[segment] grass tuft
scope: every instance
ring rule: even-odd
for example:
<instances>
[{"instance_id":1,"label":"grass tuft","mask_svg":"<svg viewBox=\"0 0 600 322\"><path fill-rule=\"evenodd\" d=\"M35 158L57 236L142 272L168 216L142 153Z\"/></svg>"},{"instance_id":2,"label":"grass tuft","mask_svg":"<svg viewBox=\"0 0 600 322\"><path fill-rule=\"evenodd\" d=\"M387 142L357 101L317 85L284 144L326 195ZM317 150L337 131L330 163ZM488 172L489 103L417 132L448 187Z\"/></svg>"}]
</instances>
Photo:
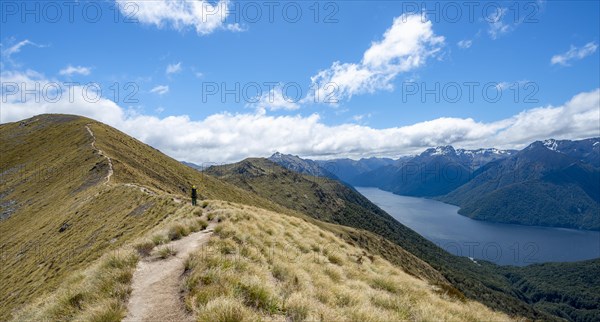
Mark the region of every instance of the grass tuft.
<instances>
[{"instance_id":1,"label":"grass tuft","mask_svg":"<svg viewBox=\"0 0 600 322\"><path fill-rule=\"evenodd\" d=\"M181 224L175 224L169 228L168 233L167 235L169 240L177 240L189 234L189 232L188 228Z\"/></svg>"},{"instance_id":2,"label":"grass tuft","mask_svg":"<svg viewBox=\"0 0 600 322\"><path fill-rule=\"evenodd\" d=\"M134 246L135 249L140 256L145 257L149 256L156 245L154 241L148 240L147 241L143 241L136 244Z\"/></svg>"},{"instance_id":3,"label":"grass tuft","mask_svg":"<svg viewBox=\"0 0 600 322\"><path fill-rule=\"evenodd\" d=\"M157 253L159 258L164 259L169 258L167 257L175 256L177 253L174 249L168 246L164 246L160 248Z\"/></svg>"}]
</instances>

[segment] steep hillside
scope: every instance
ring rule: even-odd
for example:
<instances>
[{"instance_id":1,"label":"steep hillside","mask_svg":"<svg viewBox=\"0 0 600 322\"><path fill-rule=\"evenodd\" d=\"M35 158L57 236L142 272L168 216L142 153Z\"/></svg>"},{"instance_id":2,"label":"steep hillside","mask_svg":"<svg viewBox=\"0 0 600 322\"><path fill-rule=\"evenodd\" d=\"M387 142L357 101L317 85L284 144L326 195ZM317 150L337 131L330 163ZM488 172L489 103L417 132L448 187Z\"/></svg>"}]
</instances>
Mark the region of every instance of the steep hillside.
<instances>
[{"instance_id":1,"label":"steep hillside","mask_svg":"<svg viewBox=\"0 0 600 322\"><path fill-rule=\"evenodd\" d=\"M191 257L187 264L188 274L184 283L186 307L195 313L198 321L252 321L265 320L288 321L391 321L414 320L498 321L509 320L507 316L493 312L479 303L453 298L443 289L406 273L379 256L373 256L364 249L341 239L336 235L301 219L286 216L256 208L235 205L211 204L211 212L222 218L222 223L214 229L218 236L210 241L209 251L204 250Z\"/></svg>"},{"instance_id":2,"label":"steep hillside","mask_svg":"<svg viewBox=\"0 0 600 322\"><path fill-rule=\"evenodd\" d=\"M464 185L441 198L441 200L461 206L459 213L475 219L498 222L597 230L600 229L600 170L568 154L558 151L558 144L547 142L536 142L509 158L489 163L474 173L474 178ZM576 153L577 149L566 151L573 155L589 159L594 159L590 154Z\"/></svg>"},{"instance_id":3,"label":"steep hillside","mask_svg":"<svg viewBox=\"0 0 600 322\"><path fill-rule=\"evenodd\" d=\"M525 267L497 267L498 271L507 277L523 297L535 307L560 317L573 321L596 321L600 316L600 270L600 259L574 263L553 263L537 264Z\"/></svg>"},{"instance_id":4,"label":"steep hillside","mask_svg":"<svg viewBox=\"0 0 600 322\"><path fill-rule=\"evenodd\" d=\"M342 223L347 226L369 231L385 238L423 260L444 275L445 279L469 298L480 301L491 307L512 314L538 318L552 319L540 311L535 310L520 300L505 276L500 275L484 266L475 265L467 258L452 256L410 229L398 222L353 190L338 182L324 178L311 177L292 172L264 159L247 159L241 162L229 165L213 167L207 170L208 173L281 204L286 207L301 210L306 214L327 222ZM364 248L373 249L373 239L340 232L345 238ZM379 255L394 262L394 252L383 252ZM320 202L321 199L328 202Z\"/></svg>"},{"instance_id":5,"label":"steep hillside","mask_svg":"<svg viewBox=\"0 0 600 322\"><path fill-rule=\"evenodd\" d=\"M202 197L233 201L277 210L290 211L268 201L198 172L164 155L158 151L110 127L87 118L68 115L41 115L23 121L0 125L0 246L3 264L0 273L2 284L0 291L0 319L5 320L14 308L56 287L69 272L85 266L108 250L119 246L155 226L175 211L187 198L189 187L193 184L199 186Z\"/></svg>"},{"instance_id":6,"label":"steep hillside","mask_svg":"<svg viewBox=\"0 0 600 322\"><path fill-rule=\"evenodd\" d=\"M306 214L314 218L329 222L347 225L355 221L361 221L363 217L375 216L390 221L391 217L370 202L364 197L351 188L342 184L338 181L326 178L300 174L294 171L288 170L266 159L252 158L230 165L214 166L206 170L205 173L222 179L244 189L257 193L277 203Z\"/></svg>"}]
</instances>

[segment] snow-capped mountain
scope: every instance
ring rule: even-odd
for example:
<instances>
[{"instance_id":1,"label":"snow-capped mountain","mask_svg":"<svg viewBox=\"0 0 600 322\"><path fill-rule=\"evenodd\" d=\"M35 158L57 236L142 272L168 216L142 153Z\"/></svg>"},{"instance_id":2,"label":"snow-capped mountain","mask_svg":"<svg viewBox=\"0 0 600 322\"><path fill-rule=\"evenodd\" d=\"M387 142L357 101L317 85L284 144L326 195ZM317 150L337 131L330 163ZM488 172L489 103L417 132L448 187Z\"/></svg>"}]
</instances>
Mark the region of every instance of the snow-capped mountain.
<instances>
[{"instance_id":1,"label":"snow-capped mountain","mask_svg":"<svg viewBox=\"0 0 600 322\"><path fill-rule=\"evenodd\" d=\"M516 153L516 150L503 150L495 148L482 148L474 150L460 149L455 149L449 145L447 146L443 146L427 149L419 155L419 159L424 159L427 157L442 156L446 157L450 160L461 164L466 167L474 170L492 161L508 157ZM413 159L408 161L415 161Z\"/></svg>"}]
</instances>

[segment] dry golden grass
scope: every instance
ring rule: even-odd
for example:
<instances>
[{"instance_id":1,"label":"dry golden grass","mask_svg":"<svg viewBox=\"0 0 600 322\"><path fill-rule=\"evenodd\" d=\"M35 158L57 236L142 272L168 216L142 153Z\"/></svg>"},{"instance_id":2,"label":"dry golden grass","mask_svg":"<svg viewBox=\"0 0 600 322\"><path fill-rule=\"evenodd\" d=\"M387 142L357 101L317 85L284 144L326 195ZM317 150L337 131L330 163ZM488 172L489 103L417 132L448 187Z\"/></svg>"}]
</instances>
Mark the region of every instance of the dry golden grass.
<instances>
[{"instance_id":1,"label":"dry golden grass","mask_svg":"<svg viewBox=\"0 0 600 322\"><path fill-rule=\"evenodd\" d=\"M193 183L198 186L202 196L256 205L272 209L281 208L264 199L205 175L110 127L90 119L71 115L40 115L24 121L0 125L0 212L3 216L0 220L0 320L8 320L14 311L40 297L55 291L72 272L84 269L104 254L131 242L170 217L184 203L189 203L189 189ZM107 159L92 147L92 138L86 128L88 123L96 138L95 146L111 158L114 170L109 184L105 184L109 166ZM202 213L202 207L196 207L196 217Z\"/></svg>"},{"instance_id":2,"label":"dry golden grass","mask_svg":"<svg viewBox=\"0 0 600 322\"><path fill-rule=\"evenodd\" d=\"M40 299L14 315L13 321L119 321L126 315L126 302L131 291L131 282L138 259L136 252L131 248L127 248L107 254L90 268L82 272L74 274L65 281L63 286L51 295Z\"/></svg>"},{"instance_id":3,"label":"dry golden grass","mask_svg":"<svg viewBox=\"0 0 600 322\"><path fill-rule=\"evenodd\" d=\"M371 256L362 249L351 245L331 233L301 219L261 209L221 202L212 202L209 214L222 219L208 245L190 257L186 264L187 274L182 286L186 293L185 300L187 308L195 313L199 321L254 321L258 320L381 321L413 320L450 321L500 321L511 320L506 315L495 312L477 302L459 300L447 295L437 287L410 275L378 256Z\"/></svg>"},{"instance_id":4,"label":"dry golden grass","mask_svg":"<svg viewBox=\"0 0 600 322\"><path fill-rule=\"evenodd\" d=\"M175 228L190 232L204 230L208 225L206 221L195 212L195 208L188 205L181 205L172 215L143 236L117 249L110 251L98 260L90 264L88 268L76 271L66 277L59 288L48 295L39 298L13 314L13 321L96 321L100 322L121 321L126 314L127 301L131 292L131 283L134 271L140 257L152 256L157 259L164 259L174 255L174 251L169 245L169 235Z\"/></svg>"}]
</instances>

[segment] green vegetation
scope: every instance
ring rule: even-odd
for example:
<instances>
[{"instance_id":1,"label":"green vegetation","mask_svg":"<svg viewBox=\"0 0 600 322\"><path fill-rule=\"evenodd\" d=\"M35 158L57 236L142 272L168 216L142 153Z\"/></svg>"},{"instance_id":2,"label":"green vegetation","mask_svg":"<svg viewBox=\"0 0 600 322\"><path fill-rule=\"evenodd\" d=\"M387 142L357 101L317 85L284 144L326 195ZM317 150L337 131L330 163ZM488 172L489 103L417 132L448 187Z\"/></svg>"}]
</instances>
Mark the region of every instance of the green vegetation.
<instances>
[{"instance_id":1,"label":"green vegetation","mask_svg":"<svg viewBox=\"0 0 600 322\"><path fill-rule=\"evenodd\" d=\"M566 154L548 149L540 142L536 142L510 158L490 163L478 170L472 180L440 199L461 206L459 213L478 220L529 225L560 227L594 230L600 230L600 169L589 164L585 164Z\"/></svg>"},{"instance_id":2,"label":"green vegetation","mask_svg":"<svg viewBox=\"0 0 600 322\"><path fill-rule=\"evenodd\" d=\"M170 241L207 227L206 219L222 223L213 230L220 236L212 241L219 251L206 260L197 256L186 262L186 304L201 321L255 320L260 317L287 318L291 320L326 317L365 321L377 317L400 319L444 319L475 320L489 313L488 309L469 300L474 299L510 315L551 320L543 311L573 319L592 315L597 306L580 304L597 299L582 290L583 279L574 277L572 286L562 279L538 279L526 269L514 271L485 263L479 266L466 259L450 255L393 219L351 188L332 180L299 175L256 159L237 165L214 168L210 170L228 183L185 166L154 149L105 125L85 118L61 115L43 115L21 122L0 125L0 202L3 206L0 222L0 246L3 263L0 293L0 319L115 321L123 317L131 275L139 258L163 251ZM299 268L265 255L264 250L274 247L276 255L316 256L320 261L318 267L309 261ZM95 146L112 160L114 173L107 184L108 160L91 146L92 139L86 128L87 123L96 136ZM188 192L191 184L197 184L202 201L199 207L189 206ZM415 306L414 298L398 298L407 294L416 294L431 305ZM550 294L562 286L567 293L559 299ZM274 240L285 240L295 245L291 248L273 244ZM560 272L565 266L538 269ZM262 248L244 247L248 243ZM117 251L119 258L109 257Z\"/></svg>"},{"instance_id":3,"label":"green vegetation","mask_svg":"<svg viewBox=\"0 0 600 322\"><path fill-rule=\"evenodd\" d=\"M433 284L439 284L442 289L458 298L467 298L479 301L494 309L501 310L511 315L517 315L535 319L551 320L555 318L523 301L518 292L504 275L495 271L495 265L477 265L466 258L451 255L405 226L395 220L354 190L334 180L313 177L292 172L264 159L247 159L239 163L209 168L207 172L247 190L279 203L284 206L299 211L319 220L315 224L332 232L351 243L378 255L399 266L412 275L426 278ZM355 228L353 229L328 223L337 223Z\"/></svg>"},{"instance_id":4,"label":"green vegetation","mask_svg":"<svg viewBox=\"0 0 600 322\"><path fill-rule=\"evenodd\" d=\"M555 263L537 264L524 267L497 267L497 271L506 276L513 286L526 301L535 307L568 320L577 321L596 321L600 315L600 259L572 263Z\"/></svg>"}]
</instances>

